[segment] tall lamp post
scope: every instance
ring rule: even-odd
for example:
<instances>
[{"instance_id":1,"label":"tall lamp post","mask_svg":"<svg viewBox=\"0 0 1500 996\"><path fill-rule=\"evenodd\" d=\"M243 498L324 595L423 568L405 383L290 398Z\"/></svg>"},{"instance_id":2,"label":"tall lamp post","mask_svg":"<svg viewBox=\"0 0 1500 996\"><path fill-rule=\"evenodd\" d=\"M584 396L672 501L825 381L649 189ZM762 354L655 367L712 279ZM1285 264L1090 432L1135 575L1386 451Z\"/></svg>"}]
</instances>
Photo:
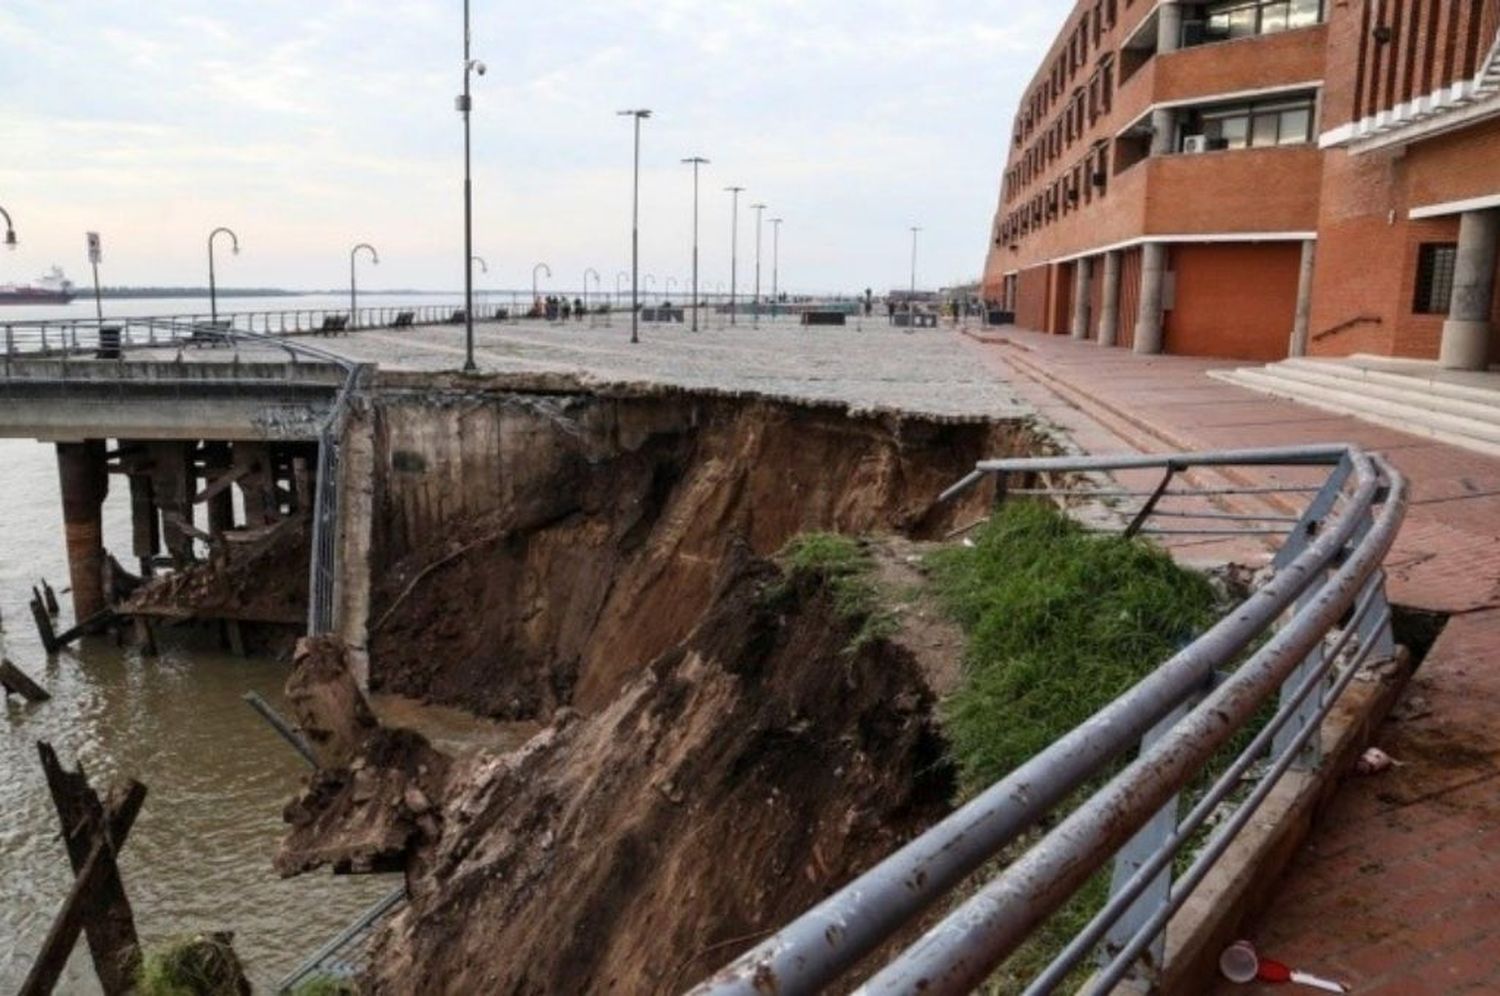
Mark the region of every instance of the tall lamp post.
<instances>
[{"instance_id":1,"label":"tall lamp post","mask_svg":"<svg viewBox=\"0 0 1500 996\"><path fill-rule=\"evenodd\" d=\"M914 313L915 307L915 295L917 280L917 258L918 236L923 229L917 226L911 227L912 239L910 297L908 305L908 313Z\"/></svg>"},{"instance_id":2,"label":"tall lamp post","mask_svg":"<svg viewBox=\"0 0 1500 996\"><path fill-rule=\"evenodd\" d=\"M8 249L13 250L18 246L18 239L13 227L11 217L3 207L0 207L0 214L5 220L6 231L4 243Z\"/></svg>"},{"instance_id":3,"label":"tall lamp post","mask_svg":"<svg viewBox=\"0 0 1500 996\"><path fill-rule=\"evenodd\" d=\"M772 277L773 281L772 300L772 315L774 319L778 314L779 300L779 230L785 219L779 218L774 218L769 220L773 227L773 270Z\"/></svg>"},{"instance_id":4,"label":"tall lamp post","mask_svg":"<svg viewBox=\"0 0 1500 996\"><path fill-rule=\"evenodd\" d=\"M379 265L378 254L374 247L366 243L360 243L352 248L350 254L350 290L351 300L350 323L352 328L358 328L357 295L356 266L356 257L361 249L367 250L374 264Z\"/></svg>"},{"instance_id":5,"label":"tall lamp post","mask_svg":"<svg viewBox=\"0 0 1500 996\"><path fill-rule=\"evenodd\" d=\"M690 164L693 168L693 236L692 259L692 332L698 332L699 302L699 174L701 166L709 164L710 160L697 156L682 159L682 164Z\"/></svg>"},{"instance_id":6,"label":"tall lamp post","mask_svg":"<svg viewBox=\"0 0 1500 996\"><path fill-rule=\"evenodd\" d=\"M466 327L464 372L473 374L477 369L474 358L473 275L473 240L470 117L472 108L471 83L473 74L484 75L488 69L483 62L471 58L470 0L463 0L463 93L457 98L456 108L462 114L464 133L464 216L465 238L465 319Z\"/></svg>"},{"instance_id":7,"label":"tall lamp post","mask_svg":"<svg viewBox=\"0 0 1500 996\"><path fill-rule=\"evenodd\" d=\"M234 255L238 255L240 251L237 237L233 231L226 227L220 227L213 230L208 237L208 251L211 313L211 322L217 325L216 290L216 277L214 248L216 237L222 234L228 235L232 241Z\"/></svg>"},{"instance_id":8,"label":"tall lamp post","mask_svg":"<svg viewBox=\"0 0 1500 996\"><path fill-rule=\"evenodd\" d=\"M730 192L732 196L732 224L731 257L730 305L730 321L731 325L737 324L737 227L739 195L746 189L741 186L732 186L724 188L726 192Z\"/></svg>"},{"instance_id":9,"label":"tall lamp post","mask_svg":"<svg viewBox=\"0 0 1500 996\"><path fill-rule=\"evenodd\" d=\"M650 118L653 112L648 109L636 109L617 112L619 116L627 116L633 118L634 132L634 170L632 224L632 303L631 340L633 344L639 342L638 324L639 320L638 272L639 242L639 184L640 162L640 133L642 120Z\"/></svg>"},{"instance_id":10,"label":"tall lamp post","mask_svg":"<svg viewBox=\"0 0 1500 996\"><path fill-rule=\"evenodd\" d=\"M763 214L768 205L762 203L757 203L750 206L756 213L756 247L755 270L754 305L754 324L759 325L761 306L760 296L761 284L761 259L763 220Z\"/></svg>"}]
</instances>

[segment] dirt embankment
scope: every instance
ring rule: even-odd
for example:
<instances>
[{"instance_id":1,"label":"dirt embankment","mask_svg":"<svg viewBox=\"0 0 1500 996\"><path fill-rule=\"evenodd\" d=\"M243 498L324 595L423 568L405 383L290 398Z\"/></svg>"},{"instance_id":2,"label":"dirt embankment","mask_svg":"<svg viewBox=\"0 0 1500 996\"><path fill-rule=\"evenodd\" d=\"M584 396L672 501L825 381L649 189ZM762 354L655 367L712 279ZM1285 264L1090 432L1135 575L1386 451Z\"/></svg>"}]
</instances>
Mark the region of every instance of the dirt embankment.
<instances>
[{"instance_id":1,"label":"dirt embankment","mask_svg":"<svg viewBox=\"0 0 1500 996\"><path fill-rule=\"evenodd\" d=\"M432 410L389 404L377 410L378 474L370 642L372 687L509 719L545 718L564 705L590 713L607 706L641 668L687 636L703 614L720 564L733 543L768 556L798 532L817 530L933 537L982 514L987 488L952 506L937 506L936 496L983 457L1033 451L1038 441L1026 424L950 423L749 399L678 395L650 398L570 397L473 401L443 429L434 431Z\"/></svg>"},{"instance_id":2,"label":"dirt embankment","mask_svg":"<svg viewBox=\"0 0 1500 996\"><path fill-rule=\"evenodd\" d=\"M410 903L377 937L368 985L376 992L668 993L690 986L944 815L954 788L923 663L896 637L856 640L864 619L848 616L815 579L792 578L741 546L732 551L710 595L710 607L684 642L657 657L606 706L588 717L568 709L521 751L459 761L448 769L426 827L382 838L407 869ZM346 858L336 844L370 841L368 812L385 813L397 827L408 816L380 801L395 789L357 794L355 765L372 785L413 779L413 757L360 755L341 770L323 774L290 814L299 822L281 856L287 870ZM349 730L349 723L317 720L321 728Z\"/></svg>"}]
</instances>

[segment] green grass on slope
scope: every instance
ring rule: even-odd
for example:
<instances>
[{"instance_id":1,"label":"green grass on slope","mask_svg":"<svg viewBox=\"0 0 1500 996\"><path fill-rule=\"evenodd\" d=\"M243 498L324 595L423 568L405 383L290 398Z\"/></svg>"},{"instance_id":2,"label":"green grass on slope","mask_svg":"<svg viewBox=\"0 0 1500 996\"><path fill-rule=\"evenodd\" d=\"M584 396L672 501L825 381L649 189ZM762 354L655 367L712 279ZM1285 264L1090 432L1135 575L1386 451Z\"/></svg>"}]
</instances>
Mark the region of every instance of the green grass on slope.
<instances>
[{"instance_id":1,"label":"green grass on slope","mask_svg":"<svg viewBox=\"0 0 1500 996\"><path fill-rule=\"evenodd\" d=\"M945 726L967 792L992 784L1120 695L1206 627L1216 615L1216 595L1206 579L1176 565L1167 555L1143 542L1090 534L1047 504L1019 503L1007 505L974 536L974 545L943 550L929 558L941 599L968 635L964 681L945 706Z\"/></svg>"}]
</instances>

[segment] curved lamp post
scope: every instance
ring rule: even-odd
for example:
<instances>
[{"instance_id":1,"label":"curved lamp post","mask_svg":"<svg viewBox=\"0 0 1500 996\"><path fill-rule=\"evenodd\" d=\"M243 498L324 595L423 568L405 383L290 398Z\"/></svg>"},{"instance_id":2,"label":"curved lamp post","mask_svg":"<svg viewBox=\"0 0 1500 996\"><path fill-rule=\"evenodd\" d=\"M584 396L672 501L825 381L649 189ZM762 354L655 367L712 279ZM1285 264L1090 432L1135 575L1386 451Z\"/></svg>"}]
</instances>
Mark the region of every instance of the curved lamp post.
<instances>
[{"instance_id":1,"label":"curved lamp post","mask_svg":"<svg viewBox=\"0 0 1500 996\"><path fill-rule=\"evenodd\" d=\"M17 247L18 242L11 218L7 211L2 207L0 207L0 215L5 219L6 232L4 242L7 248L13 250Z\"/></svg>"},{"instance_id":2,"label":"curved lamp post","mask_svg":"<svg viewBox=\"0 0 1500 996\"><path fill-rule=\"evenodd\" d=\"M222 234L228 235L232 240L233 254L238 255L240 251L237 236L232 230L226 227L220 227L213 230L208 237L208 250L211 312L211 322L217 325L215 256L214 251L216 237Z\"/></svg>"},{"instance_id":3,"label":"curved lamp post","mask_svg":"<svg viewBox=\"0 0 1500 996\"><path fill-rule=\"evenodd\" d=\"M597 297L597 289L600 282L600 277L597 271L592 268L587 268L584 273L583 278L583 295L585 310L587 310L588 302L588 297L589 277L591 273L594 278Z\"/></svg>"},{"instance_id":4,"label":"curved lamp post","mask_svg":"<svg viewBox=\"0 0 1500 996\"><path fill-rule=\"evenodd\" d=\"M477 263L481 270L481 272L487 275L489 273L487 263L482 257L475 255L471 255L470 260L471 266ZM486 306L489 300L486 297Z\"/></svg>"},{"instance_id":5,"label":"curved lamp post","mask_svg":"<svg viewBox=\"0 0 1500 996\"><path fill-rule=\"evenodd\" d=\"M646 296L649 297L651 293L655 283L654 275L650 274L646 274L644 279Z\"/></svg>"},{"instance_id":6,"label":"curved lamp post","mask_svg":"<svg viewBox=\"0 0 1500 996\"><path fill-rule=\"evenodd\" d=\"M350 254L350 283L351 305L350 319L351 327L358 328L356 267L355 264L357 255L361 249L367 250L374 264L379 265L378 254L374 247L366 243L360 243L352 248Z\"/></svg>"},{"instance_id":7,"label":"curved lamp post","mask_svg":"<svg viewBox=\"0 0 1500 996\"><path fill-rule=\"evenodd\" d=\"M673 289L677 281L674 277L668 276L666 279L666 288L665 292L667 297L670 299Z\"/></svg>"},{"instance_id":8,"label":"curved lamp post","mask_svg":"<svg viewBox=\"0 0 1500 996\"><path fill-rule=\"evenodd\" d=\"M553 274L549 266L544 262L539 262L533 269L533 302L534 304L538 296L538 271L542 270L546 270L547 276L550 280Z\"/></svg>"},{"instance_id":9,"label":"curved lamp post","mask_svg":"<svg viewBox=\"0 0 1500 996\"><path fill-rule=\"evenodd\" d=\"M918 226L912 226L910 230L912 234L911 275L910 291L911 299L908 304L909 313L915 311L915 295L917 280L917 261L918 235L923 229Z\"/></svg>"},{"instance_id":10,"label":"curved lamp post","mask_svg":"<svg viewBox=\"0 0 1500 996\"><path fill-rule=\"evenodd\" d=\"M464 372L474 373L477 369L474 359L472 197L470 127L470 113L472 108L471 83L474 74L484 75L488 69L482 61L471 58L469 0L463 0L463 93L457 98L456 107L463 117L464 139L464 188L465 266L465 347L466 357Z\"/></svg>"}]
</instances>

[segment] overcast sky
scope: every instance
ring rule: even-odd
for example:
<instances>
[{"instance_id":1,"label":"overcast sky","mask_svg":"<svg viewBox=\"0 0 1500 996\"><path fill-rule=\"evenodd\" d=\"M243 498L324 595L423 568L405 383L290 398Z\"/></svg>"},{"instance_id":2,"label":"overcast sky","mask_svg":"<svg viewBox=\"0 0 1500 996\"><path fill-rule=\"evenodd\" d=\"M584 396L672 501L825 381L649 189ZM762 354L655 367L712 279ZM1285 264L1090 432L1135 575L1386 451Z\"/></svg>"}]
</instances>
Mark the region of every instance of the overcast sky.
<instances>
[{"instance_id":1,"label":"overcast sky","mask_svg":"<svg viewBox=\"0 0 1500 996\"><path fill-rule=\"evenodd\" d=\"M742 287L754 277L754 201L783 219L782 286L799 291L906 285L911 224L921 224L920 280L930 286L979 275L1017 97L1069 6L1052 0L745 0L703 3L684 0L473 0L474 52L490 69L474 86L475 251L491 264L486 287L528 286L533 263L550 262L557 286L578 287L586 266L598 269L609 287L629 261L631 126L616 110L649 106L642 153L642 271L684 282L690 271L691 172L679 159L703 154L702 268L705 287L729 280L730 184L745 185L740 234ZM347 282L348 248L360 239L375 243L383 260L361 283L373 287L458 288L462 282L461 120L452 103L461 86L461 0L3 0L0 10L0 202L14 217L23 248L0 256L0 283L33 277L55 262L84 283L84 231L104 233L106 284L204 284L206 232L221 223L238 231L244 252L220 267L223 285L334 288ZM770 283L771 232L766 224L764 281Z\"/></svg>"}]
</instances>

